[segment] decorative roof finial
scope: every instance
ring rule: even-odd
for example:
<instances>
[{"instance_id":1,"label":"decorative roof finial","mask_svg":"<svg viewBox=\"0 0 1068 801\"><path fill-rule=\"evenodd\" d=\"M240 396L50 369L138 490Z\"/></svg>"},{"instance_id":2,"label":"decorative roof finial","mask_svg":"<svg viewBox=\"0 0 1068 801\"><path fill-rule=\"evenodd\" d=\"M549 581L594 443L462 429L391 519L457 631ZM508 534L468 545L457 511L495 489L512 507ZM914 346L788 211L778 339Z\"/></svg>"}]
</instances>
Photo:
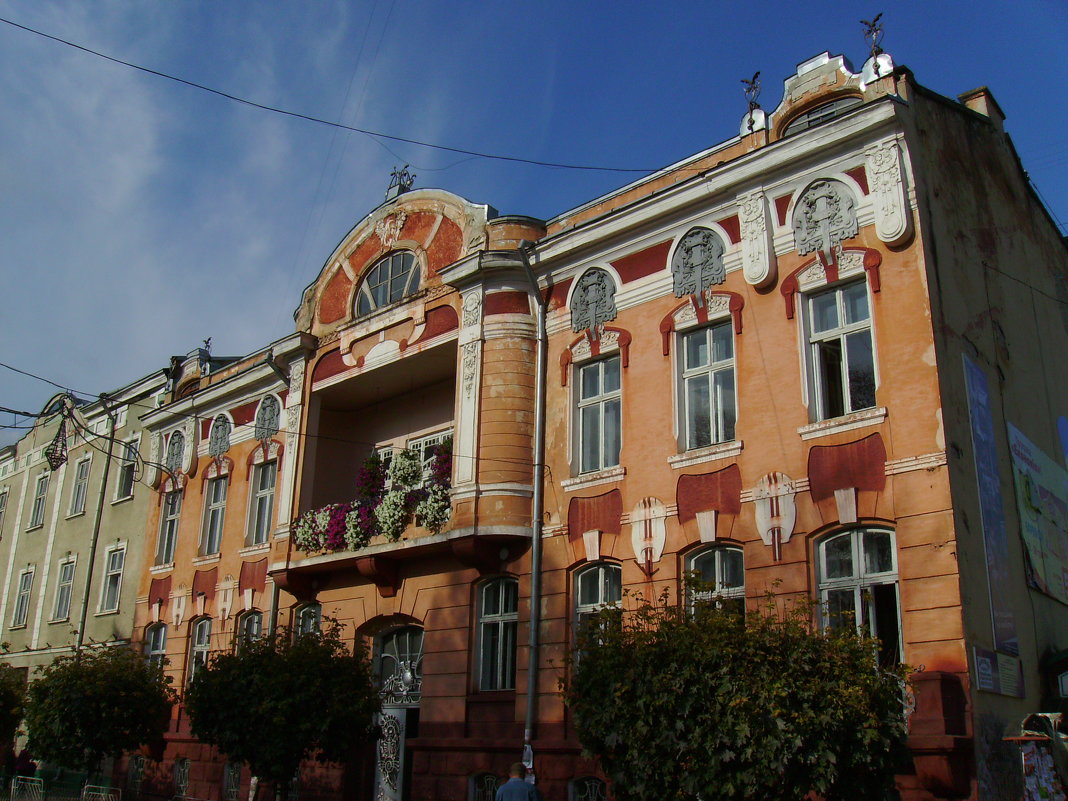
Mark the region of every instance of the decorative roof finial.
<instances>
[{"instance_id":1,"label":"decorative roof finial","mask_svg":"<svg viewBox=\"0 0 1068 801\"><path fill-rule=\"evenodd\" d=\"M871 21L865 20L859 21L865 28L863 36L870 41L870 57L874 63L874 69L876 77L880 75L880 70L878 60L878 56L884 52L880 45L883 37L883 26L880 21L883 13L879 12Z\"/></svg>"},{"instance_id":2,"label":"decorative roof finial","mask_svg":"<svg viewBox=\"0 0 1068 801\"><path fill-rule=\"evenodd\" d=\"M759 80L760 71L758 70L750 80L742 79L742 82L745 87L744 94L747 100L748 106L747 114L748 118L748 129L750 133L754 130L754 119L753 112L760 109L758 100L761 90L761 86Z\"/></svg>"},{"instance_id":3,"label":"decorative roof finial","mask_svg":"<svg viewBox=\"0 0 1068 801\"><path fill-rule=\"evenodd\" d=\"M406 164L399 170L395 167L391 173L390 183L385 196L386 200L394 198L410 190L414 182L416 175L408 170L409 165Z\"/></svg>"}]
</instances>

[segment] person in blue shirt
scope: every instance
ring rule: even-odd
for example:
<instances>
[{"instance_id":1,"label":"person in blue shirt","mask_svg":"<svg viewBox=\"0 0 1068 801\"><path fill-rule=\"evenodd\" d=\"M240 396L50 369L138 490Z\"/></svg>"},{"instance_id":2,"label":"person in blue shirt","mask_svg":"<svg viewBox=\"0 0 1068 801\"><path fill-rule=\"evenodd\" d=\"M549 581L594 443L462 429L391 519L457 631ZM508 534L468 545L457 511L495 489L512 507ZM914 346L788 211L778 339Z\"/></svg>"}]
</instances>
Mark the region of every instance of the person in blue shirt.
<instances>
[{"instance_id":1,"label":"person in blue shirt","mask_svg":"<svg viewBox=\"0 0 1068 801\"><path fill-rule=\"evenodd\" d=\"M526 771L523 762L516 762L511 765L508 780L498 788L495 797L495 801L541 801L541 796L535 786L524 779Z\"/></svg>"}]
</instances>

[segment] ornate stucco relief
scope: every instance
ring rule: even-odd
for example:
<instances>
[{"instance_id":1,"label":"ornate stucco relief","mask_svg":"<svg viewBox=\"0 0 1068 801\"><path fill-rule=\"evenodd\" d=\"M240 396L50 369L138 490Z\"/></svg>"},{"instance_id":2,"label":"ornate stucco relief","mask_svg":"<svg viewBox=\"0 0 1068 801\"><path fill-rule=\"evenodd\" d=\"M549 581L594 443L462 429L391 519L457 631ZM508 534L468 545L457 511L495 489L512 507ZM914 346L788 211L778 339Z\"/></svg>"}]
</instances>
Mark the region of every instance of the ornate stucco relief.
<instances>
[{"instance_id":1,"label":"ornate stucco relief","mask_svg":"<svg viewBox=\"0 0 1068 801\"><path fill-rule=\"evenodd\" d=\"M911 233L912 221L907 206L899 145L894 141L887 141L868 148L865 152L867 173L869 177L875 214L875 228L880 240L892 245L901 244Z\"/></svg>"},{"instance_id":2,"label":"ornate stucco relief","mask_svg":"<svg viewBox=\"0 0 1068 801\"><path fill-rule=\"evenodd\" d=\"M616 318L617 312L614 298L616 290L615 282L606 270L595 268L586 272L579 278L572 295L570 304L572 329L577 333L587 329L595 331Z\"/></svg>"},{"instance_id":3,"label":"ornate stucco relief","mask_svg":"<svg viewBox=\"0 0 1068 801\"><path fill-rule=\"evenodd\" d=\"M652 575L654 564L660 560L666 541L666 528L665 521L668 511L664 503L655 497L647 497L640 501L630 514L631 542L636 561L646 575Z\"/></svg>"},{"instance_id":4,"label":"ornate stucco relief","mask_svg":"<svg viewBox=\"0 0 1068 801\"><path fill-rule=\"evenodd\" d=\"M770 227L768 223L768 205L764 193L759 191L740 198L738 203L741 234L743 274L748 283L757 287L764 287L774 283L776 276L776 265Z\"/></svg>"},{"instance_id":5,"label":"ornate stucco relief","mask_svg":"<svg viewBox=\"0 0 1068 801\"><path fill-rule=\"evenodd\" d=\"M801 256L815 251L826 265L835 263L842 242L857 235L859 229L854 197L840 181L823 179L812 183L802 194L796 204L793 214L793 227L796 250Z\"/></svg>"},{"instance_id":6,"label":"ornate stucco relief","mask_svg":"<svg viewBox=\"0 0 1068 801\"><path fill-rule=\"evenodd\" d=\"M725 246L721 238L711 229L702 227L693 227L681 238L671 259L671 270L673 278L673 290L676 297L688 295L702 296L704 292L712 286L724 283L726 279L726 271L723 260Z\"/></svg>"},{"instance_id":7,"label":"ornate stucco relief","mask_svg":"<svg viewBox=\"0 0 1068 801\"><path fill-rule=\"evenodd\" d=\"M784 473L772 472L761 477L752 491L752 497L755 503L755 518L758 531L765 545L772 547L774 561L780 561L782 556L782 545L789 541L794 530L796 519L795 496L797 489L794 481Z\"/></svg>"}]
</instances>

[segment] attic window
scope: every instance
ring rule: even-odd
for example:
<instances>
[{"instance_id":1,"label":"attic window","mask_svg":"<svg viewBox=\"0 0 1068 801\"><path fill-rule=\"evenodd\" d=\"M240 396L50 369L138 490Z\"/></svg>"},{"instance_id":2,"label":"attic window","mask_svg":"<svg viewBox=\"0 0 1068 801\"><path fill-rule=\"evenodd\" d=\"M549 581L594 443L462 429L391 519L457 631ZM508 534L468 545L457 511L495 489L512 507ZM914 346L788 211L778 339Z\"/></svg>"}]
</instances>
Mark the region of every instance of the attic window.
<instances>
[{"instance_id":1,"label":"attic window","mask_svg":"<svg viewBox=\"0 0 1068 801\"><path fill-rule=\"evenodd\" d=\"M367 314L376 309L390 305L415 292L419 287L419 272L416 267L414 255L407 251L398 251L383 258L368 271L357 295L356 311L357 315Z\"/></svg>"},{"instance_id":2,"label":"attic window","mask_svg":"<svg viewBox=\"0 0 1068 801\"><path fill-rule=\"evenodd\" d=\"M784 137L804 131L842 115L847 110L862 103L862 99L858 97L843 97L813 108L793 119L786 127L783 133Z\"/></svg>"}]
</instances>

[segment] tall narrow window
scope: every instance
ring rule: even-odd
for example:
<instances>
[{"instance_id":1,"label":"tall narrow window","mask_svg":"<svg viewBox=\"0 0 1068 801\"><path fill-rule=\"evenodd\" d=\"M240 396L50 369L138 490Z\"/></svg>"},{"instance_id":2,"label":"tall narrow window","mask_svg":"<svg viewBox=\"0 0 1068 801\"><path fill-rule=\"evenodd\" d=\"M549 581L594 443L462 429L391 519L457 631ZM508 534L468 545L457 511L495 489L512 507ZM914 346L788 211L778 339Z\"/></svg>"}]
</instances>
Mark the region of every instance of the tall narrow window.
<instances>
[{"instance_id":1,"label":"tall narrow window","mask_svg":"<svg viewBox=\"0 0 1068 801\"><path fill-rule=\"evenodd\" d=\"M591 472L618 465L621 440L621 404L620 359L618 355L581 366L578 370L578 437L580 473Z\"/></svg>"},{"instance_id":2,"label":"tall narrow window","mask_svg":"<svg viewBox=\"0 0 1068 801\"><path fill-rule=\"evenodd\" d=\"M99 612L113 612L119 610L119 605L125 556L125 546L110 549L105 555L105 566L101 592Z\"/></svg>"},{"instance_id":3,"label":"tall narrow window","mask_svg":"<svg viewBox=\"0 0 1068 801\"><path fill-rule=\"evenodd\" d=\"M296 630L298 635L313 633L320 631L322 613L320 604L313 603L304 606L299 609L296 616Z\"/></svg>"},{"instance_id":4,"label":"tall narrow window","mask_svg":"<svg viewBox=\"0 0 1068 801\"><path fill-rule=\"evenodd\" d=\"M518 618L518 582L512 578L500 578L483 585L480 592L479 645L479 686L481 690L511 690L515 688L517 622Z\"/></svg>"},{"instance_id":5,"label":"tall narrow window","mask_svg":"<svg viewBox=\"0 0 1068 801\"><path fill-rule=\"evenodd\" d=\"M75 476L70 499L69 515L76 515L84 512L86 500L91 462L88 457L77 462L75 469Z\"/></svg>"},{"instance_id":6,"label":"tall narrow window","mask_svg":"<svg viewBox=\"0 0 1068 801\"><path fill-rule=\"evenodd\" d=\"M116 482L115 496L116 500L132 497L134 487L138 446L138 441L134 439L122 444L120 451L121 460L119 465Z\"/></svg>"},{"instance_id":7,"label":"tall narrow window","mask_svg":"<svg viewBox=\"0 0 1068 801\"><path fill-rule=\"evenodd\" d=\"M497 791L500 785L500 779L495 774L489 773L481 773L472 777L470 781L470 794L471 801L495 801Z\"/></svg>"},{"instance_id":8,"label":"tall narrow window","mask_svg":"<svg viewBox=\"0 0 1068 801\"><path fill-rule=\"evenodd\" d=\"M8 497L8 492L6 489L0 493L0 536L3 532L3 526L6 514L6 509Z\"/></svg>"},{"instance_id":9,"label":"tall narrow window","mask_svg":"<svg viewBox=\"0 0 1068 801\"><path fill-rule=\"evenodd\" d=\"M11 624L12 628L21 627L26 625L34 572L32 568L27 568L21 572L19 576L14 607Z\"/></svg>"},{"instance_id":10,"label":"tall narrow window","mask_svg":"<svg viewBox=\"0 0 1068 801\"><path fill-rule=\"evenodd\" d=\"M184 799L188 791L190 764L189 758L179 758L175 760L173 777L174 779L174 795L176 799Z\"/></svg>"},{"instance_id":11,"label":"tall narrow window","mask_svg":"<svg viewBox=\"0 0 1068 801\"><path fill-rule=\"evenodd\" d=\"M374 265L367 273L357 295L357 314L362 315L400 300L404 297L413 293L419 288L419 271L416 266L413 253L401 251L386 256Z\"/></svg>"},{"instance_id":12,"label":"tall narrow window","mask_svg":"<svg viewBox=\"0 0 1068 801\"><path fill-rule=\"evenodd\" d=\"M252 610L241 616L239 623L239 631L238 650L242 645L259 640L262 635L262 613L257 610Z\"/></svg>"},{"instance_id":13,"label":"tall narrow window","mask_svg":"<svg viewBox=\"0 0 1068 801\"><path fill-rule=\"evenodd\" d=\"M709 602L744 615L745 607L744 566L742 549L734 546L717 546L700 551L689 559L689 571L696 574L702 585L689 594L692 603Z\"/></svg>"},{"instance_id":14,"label":"tall narrow window","mask_svg":"<svg viewBox=\"0 0 1068 801\"><path fill-rule=\"evenodd\" d=\"M162 669L166 656L167 629L166 624L161 622L149 627L146 633L145 642L145 656L150 663Z\"/></svg>"},{"instance_id":15,"label":"tall narrow window","mask_svg":"<svg viewBox=\"0 0 1068 801\"><path fill-rule=\"evenodd\" d=\"M242 767L242 763L232 761L228 761L224 767L222 801L237 801L239 796Z\"/></svg>"},{"instance_id":16,"label":"tall narrow window","mask_svg":"<svg viewBox=\"0 0 1068 801\"><path fill-rule=\"evenodd\" d=\"M576 628L581 628L589 618L605 607L619 604L622 598L621 583L621 568L617 565L605 563L597 563L583 569L576 577Z\"/></svg>"},{"instance_id":17,"label":"tall narrow window","mask_svg":"<svg viewBox=\"0 0 1068 801\"><path fill-rule=\"evenodd\" d=\"M250 518L247 544L252 545L264 544L268 541L272 527L277 463L271 461L256 466L253 477L252 497L250 507Z\"/></svg>"},{"instance_id":18,"label":"tall narrow window","mask_svg":"<svg viewBox=\"0 0 1068 801\"><path fill-rule=\"evenodd\" d=\"M731 441L735 438L736 409L733 334L731 322L725 322L687 333L682 336L681 354L683 359L682 372L685 421L685 448L690 449L704 447L716 443Z\"/></svg>"},{"instance_id":19,"label":"tall narrow window","mask_svg":"<svg viewBox=\"0 0 1068 801\"><path fill-rule=\"evenodd\" d=\"M210 641L212 626L212 618L201 618L193 623L191 629L188 681L192 681L198 671L207 664L210 647Z\"/></svg>"},{"instance_id":20,"label":"tall narrow window","mask_svg":"<svg viewBox=\"0 0 1068 801\"><path fill-rule=\"evenodd\" d=\"M830 627L854 626L879 640L880 661L886 665L900 662L900 623L896 553L893 536L890 532L872 529L855 529L825 538L817 545L820 601L823 609L823 623Z\"/></svg>"},{"instance_id":21,"label":"tall narrow window","mask_svg":"<svg viewBox=\"0 0 1068 801\"><path fill-rule=\"evenodd\" d=\"M583 777L572 780L569 785L569 801L607 801L607 788L605 782L595 777Z\"/></svg>"},{"instance_id":22,"label":"tall narrow window","mask_svg":"<svg viewBox=\"0 0 1068 801\"><path fill-rule=\"evenodd\" d=\"M168 564L173 563L181 508L181 490L167 492L164 500L161 518L161 526L156 558L156 564Z\"/></svg>"},{"instance_id":23,"label":"tall narrow window","mask_svg":"<svg viewBox=\"0 0 1068 801\"><path fill-rule=\"evenodd\" d=\"M228 478L224 476L209 480L207 487L204 526L201 540L200 555L212 555L220 552L226 503Z\"/></svg>"},{"instance_id":24,"label":"tall narrow window","mask_svg":"<svg viewBox=\"0 0 1068 801\"><path fill-rule=\"evenodd\" d=\"M38 476L36 481L31 513L28 528L34 528L43 525L44 520L45 506L49 480L49 474L46 472Z\"/></svg>"},{"instance_id":25,"label":"tall narrow window","mask_svg":"<svg viewBox=\"0 0 1068 801\"><path fill-rule=\"evenodd\" d=\"M76 564L74 558L68 558L61 561L58 567L58 578L52 616L52 621L62 621L69 618L73 584Z\"/></svg>"},{"instance_id":26,"label":"tall narrow window","mask_svg":"<svg viewBox=\"0 0 1068 801\"><path fill-rule=\"evenodd\" d=\"M837 287L811 296L808 300L809 315L811 384L814 396L817 419L828 419L875 406L875 364L871 328L871 318L866 283L862 280Z\"/></svg>"}]
</instances>

